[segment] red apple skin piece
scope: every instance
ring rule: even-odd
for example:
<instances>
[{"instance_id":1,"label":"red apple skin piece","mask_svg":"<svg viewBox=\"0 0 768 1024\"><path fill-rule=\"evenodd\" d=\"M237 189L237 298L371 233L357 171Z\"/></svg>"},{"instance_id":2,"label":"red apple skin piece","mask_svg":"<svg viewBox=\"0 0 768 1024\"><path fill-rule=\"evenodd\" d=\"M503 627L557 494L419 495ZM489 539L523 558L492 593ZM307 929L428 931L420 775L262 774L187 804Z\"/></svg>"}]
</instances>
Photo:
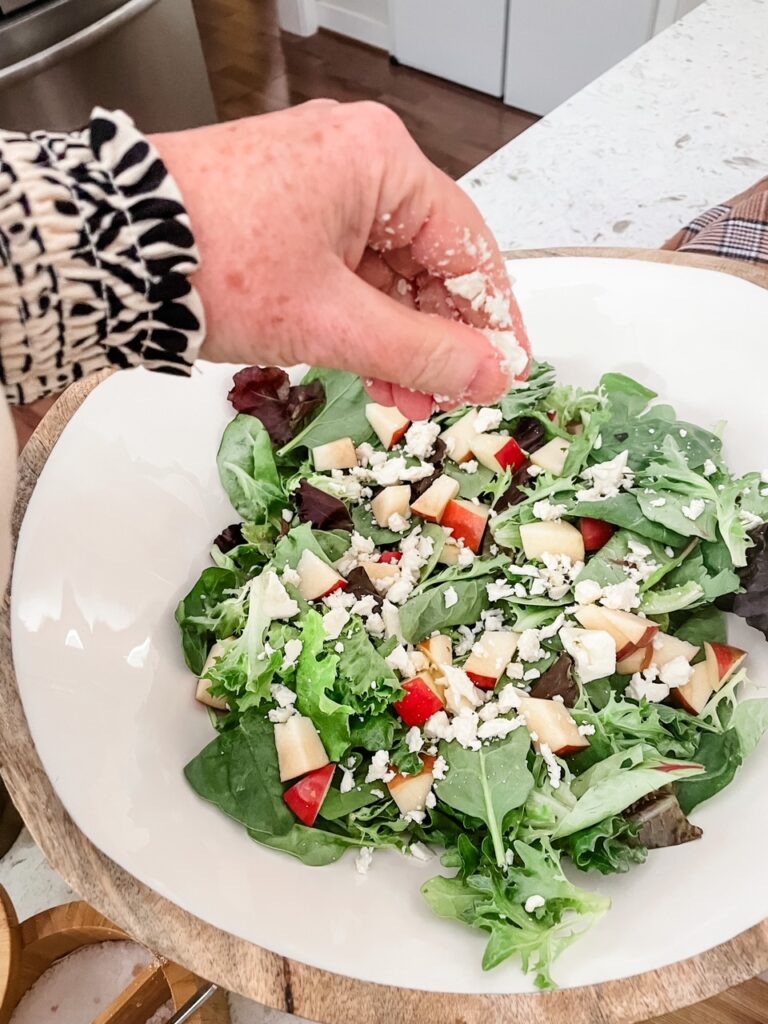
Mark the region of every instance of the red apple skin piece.
<instances>
[{"instance_id":1,"label":"red apple skin piece","mask_svg":"<svg viewBox=\"0 0 768 1024\"><path fill-rule=\"evenodd\" d=\"M719 680L718 689L727 681L740 666L746 657L746 652L738 648L729 645L717 643L704 644L713 652L716 662Z\"/></svg>"},{"instance_id":2,"label":"red apple skin piece","mask_svg":"<svg viewBox=\"0 0 768 1024\"><path fill-rule=\"evenodd\" d=\"M635 651L627 657L617 663L616 670L619 674L631 675L637 672L641 672L647 668L651 663L653 659L653 648L650 644L645 647L639 649Z\"/></svg>"},{"instance_id":3,"label":"red apple skin piece","mask_svg":"<svg viewBox=\"0 0 768 1024\"><path fill-rule=\"evenodd\" d=\"M627 644L620 648L617 642L617 659L622 660L641 648L650 644L659 629L658 625L633 613L604 608L600 608L604 617L626 636Z\"/></svg>"},{"instance_id":4,"label":"red apple skin piece","mask_svg":"<svg viewBox=\"0 0 768 1024\"><path fill-rule=\"evenodd\" d=\"M596 551L602 548L612 536L615 531L615 526L606 522L588 517L582 517L579 522L579 526L584 542L585 551L590 552Z\"/></svg>"},{"instance_id":5,"label":"red apple skin piece","mask_svg":"<svg viewBox=\"0 0 768 1024\"><path fill-rule=\"evenodd\" d=\"M486 676L475 673L470 670L466 672L467 677L471 679L478 688L486 690L492 690L497 686L498 679L494 677Z\"/></svg>"},{"instance_id":6,"label":"red apple skin piece","mask_svg":"<svg viewBox=\"0 0 768 1024\"><path fill-rule=\"evenodd\" d=\"M555 755L563 757L587 748L590 744L588 738L579 734L577 724L566 707L558 702L540 698L523 697L521 701L519 711L526 718L527 731L537 733L538 739L533 741L535 749L539 750L542 743L546 743Z\"/></svg>"},{"instance_id":7,"label":"red apple skin piece","mask_svg":"<svg viewBox=\"0 0 768 1024\"><path fill-rule=\"evenodd\" d=\"M693 715L699 715L716 689L717 681L712 674L712 664L710 660L706 660L693 666L693 673L688 681L684 686L671 689L670 694L671 699L679 706Z\"/></svg>"},{"instance_id":8,"label":"red apple skin piece","mask_svg":"<svg viewBox=\"0 0 768 1024\"><path fill-rule=\"evenodd\" d=\"M442 526L452 529L452 537L456 540L463 540L465 545L475 553L480 550L487 523L489 510L486 506L478 505L459 499L453 499L447 503L441 522Z\"/></svg>"},{"instance_id":9,"label":"red apple skin piece","mask_svg":"<svg viewBox=\"0 0 768 1024\"><path fill-rule=\"evenodd\" d=\"M327 596L337 591L346 589L348 586L348 581L342 578L341 578L328 590L324 593L321 597Z\"/></svg>"},{"instance_id":10,"label":"red apple skin piece","mask_svg":"<svg viewBox=\"0 0 768 1024\"><path fill-rule=\"evenodd\" d=\"M384 564L389 564L398 563L402 558L402 551L388 551L381 554L379 561Z\"/></svg>"},{"instance_id":11,"label":"red apple skin piece","mask_svg":"<svg viewBox=\"0 0 768 1024\"><path fill-rule=\"evenodd\" d=\"M527 461L527 455L514 438L510 438L502 448L497 451L495 456L503 471L510 467L514 472L521 468Z\"/></svg>"},{"instance_id":12,"label":"red apple skin piece","mask_svg":"<svg viewBox=\"0 0 768 1024\"><path fill-rule=\"evenodd\" d=\"M284 792L283 797L285 802L297 818L305 825L311 827L315 824L316 819L330 787L336 764L330 762L328 765L310 772Z\"/></svg>"},{"instance_id":13,"label":"red apple skin piece","mask_svg":"<svg viewBox=\"0 0 768 1024\"><path fill-rule=\"evenodd\" d=\"M402 687L406 692L406 696L392 705L405 724L410 727L423 725L431 716L444 708L444 703L424 679L418 676L403 683Z\"/></svg>"}]
</instances>

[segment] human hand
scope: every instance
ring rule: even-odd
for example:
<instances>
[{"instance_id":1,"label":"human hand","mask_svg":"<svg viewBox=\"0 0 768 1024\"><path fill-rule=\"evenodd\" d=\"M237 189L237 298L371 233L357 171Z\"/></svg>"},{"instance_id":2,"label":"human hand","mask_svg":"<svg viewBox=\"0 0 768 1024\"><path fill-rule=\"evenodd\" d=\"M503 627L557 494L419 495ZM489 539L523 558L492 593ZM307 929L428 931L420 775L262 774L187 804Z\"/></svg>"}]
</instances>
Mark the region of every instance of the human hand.
<instances>
[{"instance_id":1,"label":"human hand","mask_svg":"<svg viewBox=\"0 0 768 1024\"><path fill-rule=\"evenodd\" d=\"M152 138L182 191L202 257L202 266L193 279L207 310L208 334L202 355L236 362L311 363L359 372L375 401L396 405L412 420L429 416L435 400L444 407L467 401L480 404L494 401L508 388L511 374L525 375L529 345L494 238L471 199L423 155L395 114L375 103L339 104L321 99L278 113ZM510 331L526 351L508 359L478 328Z\"/></svg>"}]
</instances>

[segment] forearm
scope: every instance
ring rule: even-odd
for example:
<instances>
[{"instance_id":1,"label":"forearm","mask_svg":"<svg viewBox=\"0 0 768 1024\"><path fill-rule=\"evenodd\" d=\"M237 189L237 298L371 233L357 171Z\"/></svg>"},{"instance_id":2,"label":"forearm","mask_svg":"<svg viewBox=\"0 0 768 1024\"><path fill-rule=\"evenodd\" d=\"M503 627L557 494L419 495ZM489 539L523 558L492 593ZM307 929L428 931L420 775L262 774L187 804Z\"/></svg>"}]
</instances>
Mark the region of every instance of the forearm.
<instances>
[{"instance_id":1,"label":"forearm","mask_svg":"<svg viewBox=\"0 0 768 1024\"><path fill-rule=\"evenodd\" d=\"M69 134L37 132L30 136L0 131L0 380L10 403L28 402L63 388L70 382L108 366L125 367L139 365L175 373L188 373L202 340L204 325L202 305L188 278L199 266L198 254L179 191L155 151L124 114L97 111L85 132Z\"/></svg>"}]
</instances>

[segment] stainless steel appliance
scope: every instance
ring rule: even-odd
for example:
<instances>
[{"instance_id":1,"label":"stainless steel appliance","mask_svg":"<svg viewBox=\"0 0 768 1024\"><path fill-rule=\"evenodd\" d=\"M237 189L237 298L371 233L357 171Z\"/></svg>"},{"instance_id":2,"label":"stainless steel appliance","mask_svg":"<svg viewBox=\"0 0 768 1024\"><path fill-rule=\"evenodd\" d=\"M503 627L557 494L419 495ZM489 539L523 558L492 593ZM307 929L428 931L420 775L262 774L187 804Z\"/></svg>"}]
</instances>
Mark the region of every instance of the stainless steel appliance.
<instances>
[{"instance_id":1,"label":"stainless steel appliance","mask_svg":"<svg viewBox=\"0 0 768 1024\"><path fill-rule=\"evenodd\" d=\"M94 105L125 109L143 131L173 130L213 122L216 116L191 0L0 0L0 128L26 131L37 128L71 130L85 124Z\"/></svg>"}]
</instances>

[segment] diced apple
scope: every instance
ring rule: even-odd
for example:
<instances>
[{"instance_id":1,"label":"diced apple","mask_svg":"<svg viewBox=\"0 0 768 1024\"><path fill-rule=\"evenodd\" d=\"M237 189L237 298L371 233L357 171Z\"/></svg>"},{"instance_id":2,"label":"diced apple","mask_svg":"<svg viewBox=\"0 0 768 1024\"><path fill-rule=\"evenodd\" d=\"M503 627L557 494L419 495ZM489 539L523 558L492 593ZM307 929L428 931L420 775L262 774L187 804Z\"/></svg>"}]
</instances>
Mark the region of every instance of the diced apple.
<instances>
[{"instance_id":1,"label":"diced apple","mask_svg":"<svg viewBox=\"0 0 768 1024\"><path fill-rule=\"evenodd\" d=\"M573 563L585 560L585 550L582 535L578 529L565 521L545 521L521 525L520 534L526 559L540 559L543 554L568 556Z\"/></svg>"},{"instance_id":2,"label":"diced apple","mask_svg":"<svg viewBox=\"0 0 768 1024\"><path fill-rule=\"evenodd\" d=\"M739 667L746 657L746 652L726 644L714 643L704 643L706 654L708 659L714 658L718 679L716 689L720 689Z\"/></svg>"},{"instance_id":3,"label":"diced apple","mask_svg":"<svg viewBox=\"0 0 768 1024\"><path fill-rule=\"evenodd\" d=\"M395 577L399 575L399 570L396 563L378 561L380 562L364 562L363 567L370 580L375 583L378 581Z\"/></svg>"},{"instance_id":4,"label":"diced apple","mask_svg":"<svg viewBox=\"0 0 768 1024\"><path fill-rule=\"evenodd\" d=\"M477 416L477 410L472 409L454 424L442 432L440 436L446 445L448 456L454 461L460 463L472 459L472 446L475 439L478 435L474 428Z\"/></svg>"},{"instance_id":5,"label":"diced apple","mask_svg":"<svg viewBox=\"0 0 768 1024\"><path fill-rule=\"evenodd\" d=\"M392 516L399 516L409 520L411 515L410 506L411 489L409 484L385 486L371 502L371 510L378 525L387 529Z\"/></svg>"},{"instance_id":6,"label":"diced apple","mask_svg":"<svg viewBox=\"0 0 768 1024\"><path fill-rule=\"evenodd\" d=\"M447 504L458 495L460 486L458 481L447 475L442 475L435 480L417 499L410 507L413 513L430 522L440 523Z\"/></svg>"},{"instance_id":7,"label":"diced apple","mask_svg":"<svg viewBox=\"0 0 768 1024\"><path fill-rule=\"evenodd\" d=\"M221 641L216 641L211 648L205 662L198 680L195 697L200 703L217 710L228 711L228 704L224 698L211 695L209 688L212 682L204 678L215 662L225 653L227 648L232 641L228 639Z\"/></svg>"},{"instance_id":8,"label":"diced apple","mask_svg":"<svg viewBox=\"0 0 768 1024\"><path fill-rule=\"evenodd\" d=\"M434 669L424 669L419 672L419 677L430 687L440 700L445 707L445 695L446 681L444 675L438 673L436 666Z\"/></svg>"},{"instance_id":9,"label":"diced apple","mask_svg":"<svg viewBox=\"0 0 768 1024\"><path fill-rule=\"evenodd\" d=\"M330 763L311 772L302 778L287 790L283 795L285 802L301 822L309 827L313 826L330 787L336 764Z\"/></svg>"},{"instance_id":10,"label":"diced apple","mask_svg":"<svg viewBox=\"0 0 768 1024\"><path fill-rule=\"evenodd\" d=\"M481 464L495 473L503 473L509 466L514 471L520 468L527 460L527 456L515 439L508 435L489 433L477 434L472 443L472 453Z\"/></svg>"},{"instance_id":11,"label":"diced apple","mask_svg":"<svg viewBox=\"0 0 768 1024\"><path fill-rule=\"evenodd\" d=\"M434 780L432 769L435 758L425 755L421 755L424 766L419 774L406 776L398 773L387 785L391 795L401 813L420 812L425 810L427 797L432 787Z\"/></svg>"},{"instance_id":12,"label":"diced apple","mask_svg":"<svg viewBox=\"0 0 768 1024\"><path fill-rule=\"evenodd\" d=\"M652 661L659 668L678 657L683 657L690 663L699 651L699 647L671 635L660 632L653 638L653 652Z\"/></svg>"},{"instance_id":13,"label":"diced apple","mask_svg":"<svg viewBox=\"0 0 768 1024\"><path fill-rule=\"evenodd\" d=\"M612 636L616 645L617 652L625 647L629 641L625 634L608 621L604 614L604 609L595 605L586 605L577 608L574 613L575 618L584 628L592 630L599 630L607 632Z\"/></svg>"},{"instance_id":14,"label":"diced apple","mask_svg":"<svg viewBox=\"0 0 768 1024\"><path fill-rule=\"evenodd\" d=\"M447 538L438 558L439 563L445 565L452 566L457 564L459 559L461 550L458 544L450 538Z\"/></svg>"},{"instance_id":15,"label":"diced apple","mask_svg":"<svg viewBox=\"0 0 768 1024\"><path fill-rule=\"evenodd\" d=\"M475 644L464 666L465 674L481 689L494 689L510 662L515 652L520 634L502 629L501 631L485 631Z\"/></svg>"},{"instance_id":16,"label":"diced apple","mask_svg":"<svg viewBox=\"0 0 768 1024\"><path fill-rule=\"evenodd\" d=\"M465 546L476 553L480 550L490 511L489 507L462 499L454 499L449 501L444 511L441 522L443 526L452 530L452 539L457 540L463 540Z\"/></svg>"},{"instance_id":17,"label":"diced apple","mask_svg":"<svg viewBox=\"0 0 768 1024\"><path fill-rule=\"evenodd\" d=\"M584 542L585 550L588 552L596 551L603 547L611 537L615 531L615 526L598 519L583 517L579 521L579 526Z\"/></svg>"},{"instance_id":18,"label":"diced apple","mask_svg":"<svg viewBox=\"0 0 768 1024\"><path fill-rule=\"evenodd\" d=\"M305 549L302 553L297 566L297 571L300 577L298 588L300 595L306 600L314 600L320 598L337 590L346 588L347 584L345 579L311 550Z\"/></svg>"},{"instance_id":19,"label":"diced apple","mask_svg":"<svg viewBox=\"0 0 768 1024\"><path fill-rule=\"evenodd\" d=\"M693 715L699 715L718 685L717 675L713 673L713 667L709 659L694 665L692 674L688 682L682 686L671 689L670 694L673 701Z\"/></svg>"},{"instance_id":20,"label":"diced apple","mask_svg":"<svg viewBox=\"0 0 768 1024\"><path fill-rule=\"evenodd\" d=\"M314 468L320 472L324 471L348 469L358 466L358 462L354 444L350 437L344 437L313 448L312 452Z\"/></svg>"},{"instance_id":21,"label":"diced apple","mask_svg":"<svg viewBox=\"0 0 768 1024\"><path fill-rule=\"evenodd\" d=\"M274 736L277 753L281 781L286 781L315 770L328 764L329 760L319 735L311 719L307 717L295 714L282 723L276 723L274 727Z\"/></svg>"},{"instance_id":22,"label":"diced apple","mask_svg":"<svg viewBox=\"0 0 768 1024\"><path fill-rule=\"evenodd\" d=\"M444 708L444 701L439 697L434 688L419 675L403 683L402 687L406 692L406 696L392 705L405 724L411 727L423 725L431 716Z\"/></svg>"},{"instance_id":23,"label":"diced apple","mask_svg":"<svg viewBox=\"0 0 768 1024\"><path fill-rule=\"evenodd\" d=\"M630 612L606 608L602 608L601 610L606 621L627 638L627 644L620 648L617 643L617 656L622 660L638 649L647 645L652 641L659 628L657 624L647 619Z\"/></svg>"},{"instance_id":24,"label":"diced apple","mask_svg":"<svg viewBox=\"0 0 768 1024\"><path fill-rule=\"evenodd\" d=\"M616 667L617 674L631 675L635 673L644 671L652 662L654 653L652 645L650 644L633 652L625 658L618 661Z\"/></svg>"},{"instance_id":25,"label":"diced apple","mask_svg":"<svg viewBox=\"0 0 768 1024\"><path fill-rule=\"evenodd\" d=\"M452 666L453 662L453 657L452 642L450 636L442 634L436 634L418 644L418 648L425 654L431 663L439 668L444 665Z\"/></svg>"},{"instance_id":26,"label":"diced apple","mask_svg":"<svg viewBox=\"0 0 768 1024\"><path fill-rule=\"evenodd\" d=\"M557 436L530 455L530 462L555 476L562 475L571 442Z\"/></svg>"},{"instance_id":27,"label":"diced apple","mask_svg":"<svg viewBox=\"0 0 768 1024\"><path fill-rule=\"evenodd\" d=\"M535 750L540 750L542 744L546 744L555 755L564 756L589 747L589 740L579 733L577 724L564 704L545 699L525 697L520 700L519 712L524 718L529 732L537 737L534 741Z\"/></svg>"},{"instance_id":28,"label":"diced apple","mask_svg":"<svg viewBox=\"0 0 768 1024\"><path fill-rule=\"evenodd\" d=\"M365 415L370 425L385 448L390 449L404 436L411 422L394 406L384 406L374 403L368 403L365 408Z\"/></svg>"},{"instance_id":29,"label":"diced apple","mask_svg":"<svg viewBox=\"0 0 768 1024\"><path fill-rule=\"evenodd\" d=\"M403 554L401 551L386 551L381 554L380 559L380 563L385 564L395 564L402 560Z\"/></svg>"}]
</instances>

